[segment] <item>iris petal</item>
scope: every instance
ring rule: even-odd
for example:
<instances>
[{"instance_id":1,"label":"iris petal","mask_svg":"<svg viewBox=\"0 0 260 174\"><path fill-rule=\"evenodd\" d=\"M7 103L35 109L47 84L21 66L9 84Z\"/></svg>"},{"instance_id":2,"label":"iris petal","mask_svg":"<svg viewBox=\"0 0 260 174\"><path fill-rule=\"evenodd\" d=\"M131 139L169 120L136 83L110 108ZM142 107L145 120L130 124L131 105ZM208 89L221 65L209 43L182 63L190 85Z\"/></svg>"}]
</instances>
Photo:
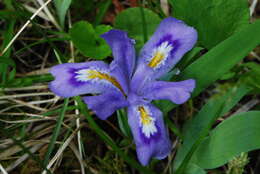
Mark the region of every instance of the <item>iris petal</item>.
<instances>
[{"instance_id":1,"label":"iris petal","mask_svg":"<svg viewBox=\"0 0 260 174\"><path fill-rule=\"evenodd\" d=\"M152 105L145 103L147 104L141 103L143 104L131 105L128 109L128 122L132 131L132 132L136 146L137 154L138 158L142 165L147 165L152 157L159 159L163 159L169 154L171 149L171 145L166 128L165 128L161 111Z\"/></svg>"},{"instance_id":2,"label":"iris petal","mask_svg":"<svg viewBox=\"0 0 260 174\"><path fill-rule=\"evenodd\" d=\"M178 82L172 82L158 81L152 82L145 87L143 91L143 95L145 99L146 98L152 100L169 100L177 104L181 104L187 101L190 97L191 93L195 87L195 80L191 79L187 80Z\"/></svg>"},{"instance_id":3,"label":"iris petal","mask_svg":"<svg viewBox=\"0 0 260 174\"><path fill-rule=\"evenodd\" d=\"M102 35L101 35L107 42L110 46L113 54L114 60L111 64L112 68L117 68L120 70L116 70L122 74L123 78L128 80L129 81L134 69L135 63L135 53L134 44L133 40L128 37L126 32L120 30L116 30L114 29Z\"/></svg>"},{"instance_id":4,"label":"iris petal","mask_svg":"<svg viewBox=\"0 0 260 174\"><path fill-rule=\"evenodd\" d=\"M118 109L128 106L128 103L125 97L120 92L116 91L111 91L107 92L104 92L103 94L96 96L88 96L83 98L84 102L88 105L88 108L94 111L97 116L101 119L104 120L111 115Z\"/></svg>"},{"instance_id":5,"label":"iris petal","mask_svg":"<svg viewBox=\"0 0 260 174\"><path fill-rule=\"evenodd\" d=\"M172 69L173 67L181 58L186 52L192 49L197 40L197 33L195 29L186 25L185 23L172 17L168 17L161 22L156 31L150 39L144 46L141 51L139 58L137 69L133 77L132 83L138 83L134 85L138 89L144 87L137 84L145 85L145 83L140 83L140 78L147 82L157 79Z\"/></svg>"},{"instance_id":6,"label":"iris petal","mask_svg":"<svg viewBox=\"0 0 260 174\"><path fill-rule=\"evenodd\" d=\"M51 68L50 72L56 79L50 83L49 87L51 91L60 96L64 97L68 97L91 93L101 93L107 90L117 90L122 92L123 90L121 85L117 79L111 75L109 68L107 64L101 61L91 61L93 62L79 63L67 63L58 65Z\"/></svg>"}]
</instances>

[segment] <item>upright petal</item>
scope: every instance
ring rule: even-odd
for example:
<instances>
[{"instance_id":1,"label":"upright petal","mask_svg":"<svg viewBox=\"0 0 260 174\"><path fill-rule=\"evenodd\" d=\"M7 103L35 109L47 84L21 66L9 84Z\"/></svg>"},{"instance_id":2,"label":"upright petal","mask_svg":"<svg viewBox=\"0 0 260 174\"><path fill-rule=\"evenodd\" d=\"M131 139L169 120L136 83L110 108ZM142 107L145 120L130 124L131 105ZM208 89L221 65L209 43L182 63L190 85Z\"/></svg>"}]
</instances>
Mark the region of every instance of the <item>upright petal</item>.
<instances>
[{"instance_id":1,"label":"upright petal","mask_svg":"<svg viewBox=\"0 0 260 174\"><path fill-rule=\"evenodd\" d=\"M113 76L112 76L108 65L101 61L91 61L93 62L79 63L67 63L58 65L51 68L50 72L56 79L50 83L49 88L56 94L63 97L69 97L78 95L82 94L93 93L101 93L104 91L116 90L124 93L122 86L118 80Z\"/></svg>"},{"instance_id":2,"label":"upright petal","mask_svg":"<svg viewBox=\"0 0 260 174\"><path fill-rule=\"evenodd\" d=\"M128 106L128 103L125 97L120 92L116 91L108 91L110 92L105 92L100 95L96 96L91 96L83 97L84 102L87 104L89 109L93 110L98 117L103 120L104 120L111 115L118 109Z\"/></svg>"},{"instance_id":3,"label":"upright petal","mask_svg":"<svg viewBox=\"0 0 260 174\"><path fill-rule=\"evenodd\" d=\"M191 79L187 80L179 82L172 82L158 81L152 82L147 85L146 86L143 91L143 94L144 98L151 100L170 100L174 103L179 104L181 104L185 102L189 99L191 95L190 93L194 90L195 86L195 80Z\"/></svg>"},{"instance_id":4,"label":"upright petal","mask_svg":"<svg viewBox=\"0 0 260 174\"><path fill-rule=\"evenodd\" d=\"M156 31L147 43L143 47L140 54L137 69L135 73L133 78L133 82L138 83L138 79L143 79L148 82L152 80L157 79L169 71L181 58L186 52L192 49L197 40L197 33L195 29L186 25L185 23L172 17L168 17L161 22Z\"/></svg>"},{"instance_id":5,"label":"upright petal","mask_svg":"<svg viewBox=\"0 0 260 174\"><path fill-rule=\"evenodd\" d=\"M171 145L166 128L165 128L161 111L152 105L150 104L136 104L138 105L133 105L128 108L128 122L131 128L134 139L136 146L137 154L138 158L142 165L147 165L152 157L159 159L163 159L169 154L171 149Z\"/></svg>"},{"instance_id":6,"label":"upright petal","mask_svg":"<svg viewBox=\"0 0 260 174\"><path fill-rule=\"evenodd\" d=\"M100 36L103 37L110 46L113 54L114 60L110 65L114 67L112 68L119 68L124 78L129 80L133 72L135 64L135 56L134 41L128 37L126 32L119 30L114 30L114 29Z\"/></svg>"}]
</instances>

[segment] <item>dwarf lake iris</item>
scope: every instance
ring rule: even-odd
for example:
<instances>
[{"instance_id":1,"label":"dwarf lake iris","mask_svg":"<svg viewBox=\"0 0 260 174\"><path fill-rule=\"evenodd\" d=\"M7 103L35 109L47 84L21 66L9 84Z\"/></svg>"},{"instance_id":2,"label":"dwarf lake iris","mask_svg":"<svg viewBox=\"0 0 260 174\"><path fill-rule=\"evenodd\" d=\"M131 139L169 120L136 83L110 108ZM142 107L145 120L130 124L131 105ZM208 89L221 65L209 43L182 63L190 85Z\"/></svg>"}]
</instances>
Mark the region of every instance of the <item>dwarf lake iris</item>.
<instances>
[{"instance_id":1,"label":"dwarf lake iris","mask_svg":"<svg viewBox=\"0 0 260 174\"><path fill-rule=\"evenodd\" d=\"M93 96L88 96L82 97L88 106L100 119L105 120L118 109L127 107L128 113L128 121L135 141L138 158L142 165L147 165L151 158L163 159L168 155L171 149L171 145L167 130L164 124L162 112L151 103L152 100L169 100L177 104L181 104L188 100L195 86L195 80L191 79L179 82L169 82L157 80L172 69L173 67L187 51L191 50L197 39L197 33L195 29L186 25L181 21L171 17L168 17L161 22L154 34L141 50L136 63L136 55L134 47L134 41L128 37L126 32L119 30L112 30L102 35L111 48L113 53L114 60L109 65L101 61L94 61L82 63L67 63L54 66L50 71L55 78L50 84L50 89L56 94L63 97L70 97L85 94L96 94Z\"/></svg>"}]
</instances>

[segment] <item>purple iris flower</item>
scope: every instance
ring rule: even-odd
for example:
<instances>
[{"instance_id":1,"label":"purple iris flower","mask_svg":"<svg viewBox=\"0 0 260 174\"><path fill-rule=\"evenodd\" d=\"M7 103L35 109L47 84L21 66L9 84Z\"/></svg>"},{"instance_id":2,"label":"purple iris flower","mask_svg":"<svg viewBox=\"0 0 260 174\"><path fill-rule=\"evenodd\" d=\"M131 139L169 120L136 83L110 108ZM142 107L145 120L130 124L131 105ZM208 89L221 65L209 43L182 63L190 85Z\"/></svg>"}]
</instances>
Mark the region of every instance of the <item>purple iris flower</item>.
<instances>
[{"instance_id":1,"label":"purple iris flower","mask_svg":"<svg viewBox=\"0 0 260 174\"><path fill-rule=\"evenodd\" d=\"M127 107L128 111L128 122L130 126L136 146L137 154L138 158L142 165L147 165L151 158L162 159L168 155L171 149L171 145L167 130L164 124L162 112L151 103L152 100L169 100L177 104L182 104L190 98L190 94L195 87L195 80L191 79L179 82L169 82L157 80L172 69L173 67L187 51L191 50L197 40L197 33L195 29L186 25L185 23L172 17L168 17L162 21L153 35L140 51L139 58L136 64L136 56L134 46L134 41L128 37L126 32L119 30L111 30L102 36L110 46L112 50L114 59L110 65L107 64L102 61L94 61L82 63L67 63L54 66L50 71L55 78L49 85L50 89L56 94L63 97L70 97L85 94L96 94L93 96L84 96L84 101L88 106L100 119L105 120L118 109Z\"/></svg>"}]
</instances>

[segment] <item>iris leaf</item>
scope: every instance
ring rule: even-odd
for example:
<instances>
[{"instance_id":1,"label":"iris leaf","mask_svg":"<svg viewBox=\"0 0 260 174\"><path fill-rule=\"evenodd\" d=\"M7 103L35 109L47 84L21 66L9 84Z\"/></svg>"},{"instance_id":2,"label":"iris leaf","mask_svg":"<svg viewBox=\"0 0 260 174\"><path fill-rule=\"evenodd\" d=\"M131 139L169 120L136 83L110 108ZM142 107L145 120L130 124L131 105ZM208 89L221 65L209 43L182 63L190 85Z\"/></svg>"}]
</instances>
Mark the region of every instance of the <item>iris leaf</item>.
<instances>
[{"instance_id":1,"label":"iris leaf","mask_svg":"<svg viewBox=\"0 0 260 174\"><path fill-rule=\"evenodd\" d=\"M196 88L193 94L193 97L197 95L212 83L217 80L232 68L236 64L240 61L252 50L260 43L260 22L259 20L252 24L241 31L236 33L226 40L221 43L201 57L196 61L187 67L181 74L181 79L187 79L192 78L196 80Z\"/></svg>"},{"instance_id":2,"label":"iris leaf","mask_svg":"<svg viewBox=\"0 0 260 174\"><path fill-rule=\"evenodd\" d=\"M207 174L205 170L204 170L198 166L194 164L189 164L187 167L187 171L186 169L185 174Z\"/></svg>"},{"instance_id":3,"label":"iris leaf","mask_svg":"<svg viewBox=\"0 0 260 174\"><path fill-rule=\"evenodd\" d=\"M250 111L231 116L230 118L224 121L219 125L211 132L210 136L205 139L194 154L192 160L192 162L205 169L210 169L218 167L223 165L236 156L238 156L242 152L246 152L260 148L260 141L259 137L260 127L260 111Z\"/></svg>"},{"instance_id":4,"label":"iris leaf","mask_svg":"<svg viewBox=\"0 0 260 174\"><path fill-rule=\"evenodd\" d=\"M194 153L199 144L195 148L194 145L198 141L199 137L203 138L198 142L201 143L203 139L210 130L211 126L218 118L226 113L235 106L237 102L251 90L251 89L246 86L242 85L240 86L235 86L227 91L214 97L207 102L196 116L184 126L184 130L183 137L184 135L183 143L181 147L178 151L174 163L174 169L178 168L181 166L188 165L189 160L184 161L187 156L190 152L192 148ZM189 159L193 156L190 154ZM203 133L204 137L200 137Z\"/></svg>"},{"instance_id":5,"label":"iris leaf","mask_svg":"<svg viewBox=\"0 0 260 174\"><path fill-rule=\"evenodd\" d=\"M71 4L72 0L54 0L54 1L57 11L60 23L63 29L64 25L65 18L68 8L69 10L69 8Z\"/></svg>"}]
</instances>

